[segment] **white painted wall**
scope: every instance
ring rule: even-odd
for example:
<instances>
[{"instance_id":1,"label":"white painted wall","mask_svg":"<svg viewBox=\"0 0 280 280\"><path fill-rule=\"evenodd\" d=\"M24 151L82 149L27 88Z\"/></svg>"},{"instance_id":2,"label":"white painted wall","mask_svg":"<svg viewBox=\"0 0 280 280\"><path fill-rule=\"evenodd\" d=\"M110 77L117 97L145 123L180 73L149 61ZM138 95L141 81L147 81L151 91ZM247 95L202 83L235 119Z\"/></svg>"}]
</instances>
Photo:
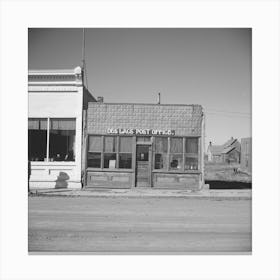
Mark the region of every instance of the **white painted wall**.
<instances>
[{"instance_id":1,"label":"white painted wall","mask_svg":"<svg viewBox=\"0 0 280 280\"><path fill-rule=\"evenodd\" d=\"M70 178L67 181L67 188L81 188L81 167L82 123L83 90L82 84L77 82L77 86L69 85L69 91L67 91L67 86L61 87L62 92L52 92L48 91L48 86L41 85L29 87L28 100L28 118L75 118L76 120L75 162L31 162L31 167L30 188L54 188L60 172L66 172Z\"/></svg>"}]
</instances>

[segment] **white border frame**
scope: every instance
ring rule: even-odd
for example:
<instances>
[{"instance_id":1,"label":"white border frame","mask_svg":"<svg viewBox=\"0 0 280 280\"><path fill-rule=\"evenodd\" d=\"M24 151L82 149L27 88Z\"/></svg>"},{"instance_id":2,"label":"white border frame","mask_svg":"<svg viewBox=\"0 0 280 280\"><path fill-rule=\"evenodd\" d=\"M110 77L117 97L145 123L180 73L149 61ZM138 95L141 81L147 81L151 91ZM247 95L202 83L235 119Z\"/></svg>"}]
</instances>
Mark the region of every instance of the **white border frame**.
<instances>
[{"instance_id":1,"label":"white border frame","mask_svg":"<svg viewBox=\"0 0 280 280\"><path fill-rule=\"evenodd\" d=\"M216 279L280 279L279 239L280 235L279 226L279 118L279 1L268 0L220 1L145 1L140 2L118 1L52 1L2 0L0 9L1 45L1 103L1 177L0 210L1 214L0 265L0 279L7 279ZM213 256L209 255L199 256L92 256L88 255L78 256L29 256L27 250L27 189L24 185L27 179L27 149L16 149L16 146L27 147L27 27L253 27L253 33L253 218L253 254L246 256Z\"/></svg>"}]
</instances>

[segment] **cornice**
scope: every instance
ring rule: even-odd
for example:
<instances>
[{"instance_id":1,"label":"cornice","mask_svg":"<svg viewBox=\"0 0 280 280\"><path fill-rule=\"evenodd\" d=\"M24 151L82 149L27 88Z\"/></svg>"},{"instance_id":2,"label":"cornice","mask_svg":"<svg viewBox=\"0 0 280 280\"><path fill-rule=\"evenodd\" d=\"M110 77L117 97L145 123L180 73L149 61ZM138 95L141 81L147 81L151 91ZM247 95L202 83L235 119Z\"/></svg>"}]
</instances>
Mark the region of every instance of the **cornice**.
<instances>
[{"instance_id":1,"label":"cornice","mask_svg":"<svg viewBox=\"0 0 280 280\"><path fill-rule=\"evenodd\" d=\"M67 70L29 70L28 73L28 85L31 86L46 86L50 85L51 86L55 85L62 86L82 86L82 72L80 67L76 67L75 69Z\"/></svg>"}]
</instances>

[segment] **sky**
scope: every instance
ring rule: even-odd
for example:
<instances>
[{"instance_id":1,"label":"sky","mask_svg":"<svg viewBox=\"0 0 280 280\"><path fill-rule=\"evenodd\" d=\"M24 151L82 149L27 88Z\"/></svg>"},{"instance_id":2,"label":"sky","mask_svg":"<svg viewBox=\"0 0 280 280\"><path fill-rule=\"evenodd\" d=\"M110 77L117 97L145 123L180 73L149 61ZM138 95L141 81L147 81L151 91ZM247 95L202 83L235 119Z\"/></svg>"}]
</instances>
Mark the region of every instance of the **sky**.
<instances>
[{"instance_id":1,"label":"sky","mask_svg":"<svg viewBox=\"0 0 280 280\"><path fill-rule=\"evenodd\" d=\"M251 29L245 28L146 28L139 29L130 28L90 28L85 30L85 55L87 79L87 87L94 97L103 96L104 102L147 103L156 103L158 92L161 92L161 104L199 104L203 106L206 119L206 148L210 140L215 145L223 144L231 137L240 139L251 136L251 101L252 97L251 88ZM83 30L70 28L31 28L28 33L28 69L70 69L82 64L83 38Z\"/></svg>"}]
</instances>

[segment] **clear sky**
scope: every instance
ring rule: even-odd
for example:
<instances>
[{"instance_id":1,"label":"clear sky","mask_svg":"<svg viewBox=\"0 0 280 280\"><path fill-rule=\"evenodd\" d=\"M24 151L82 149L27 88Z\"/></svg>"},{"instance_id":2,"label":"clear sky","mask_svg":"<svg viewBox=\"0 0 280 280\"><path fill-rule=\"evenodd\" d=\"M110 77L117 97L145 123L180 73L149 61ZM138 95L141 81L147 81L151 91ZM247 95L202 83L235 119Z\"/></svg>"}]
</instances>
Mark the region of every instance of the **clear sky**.
<instances>
[{"instance_id":1,"label":"clear sky","mask_svg":"<svg viewBox=\"0 0 280 280\"><path fill-rule=\"evenodd\" d=\"M161 91L161 104L202 104L206 117L206 148L210 140L215 144L222 144L232 136L239 139L245 137L251 136L251 29L220 29L200 28L194 29L184 28L156 29L152 28L146 29L102 29L93 28L85 30L86 61L88 88L95 97L104 96L104 102L157 103L157 93ZM29 69L62 69L73 68L81 64L82 58L83 34L82 29L57 29L29 29L28 51Z\"/></svg>"}]
</instances>

